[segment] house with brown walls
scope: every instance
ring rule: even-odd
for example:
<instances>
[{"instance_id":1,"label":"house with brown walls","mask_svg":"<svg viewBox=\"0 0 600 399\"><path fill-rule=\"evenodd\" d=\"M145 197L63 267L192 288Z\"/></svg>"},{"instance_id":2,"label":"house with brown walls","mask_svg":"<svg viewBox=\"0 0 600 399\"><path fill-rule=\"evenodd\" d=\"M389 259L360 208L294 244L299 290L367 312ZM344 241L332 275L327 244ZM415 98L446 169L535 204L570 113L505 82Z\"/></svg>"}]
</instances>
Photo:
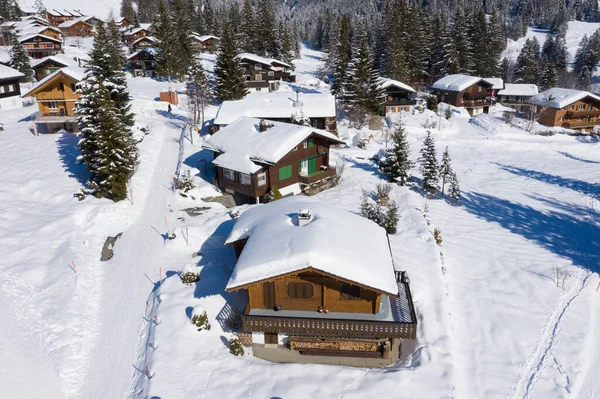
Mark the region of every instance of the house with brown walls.
<instances>
[{"instance_id":1,"label":"house with brown walls","mask_svg":"<svg viewBox=\"0 0 600 399\"><path fill-rule=\"evenodd\" d=\"M149 28L150 24L144 24L139 27L126 30L123 34L124 40L127 45L130 46L137 40L150 34Z\"/></svg>"},{"instance_id":2,"label":"house with brown walls","mask_svg":"<svg viewBox=\"0 0 600 399\"><path fill-rule=\"evenodd\" d=\"M28 53L31 58L38 59L57 54L62 53L62 40L36 33L28 35L18 37L18 39Z\"/></svg>"},{"instance_id":3,"label":"house with brown walls","mask_svg":"<svg viewBox=\"0 0 600 399\"><path fill-rule=\"evenodd\" d=\"M66 36L88 37L94 35L94 26L91 24L81 19L74 19L72 20L66 21L58 25L58 26L63 32Z\"/></svg>"},{"instance_id":4,"label":"house with brown walls","mask_svg":"<svg viewBox=\"0 0 600 399\"><path fill-rule=\"evenodd\" d=\"M437 97L439 102L443 102L459 108L465 108L471 116L489 112L489 108L494 102L492 95L492 91L494 87L494 83L490 82L483 78L459 74L445 76L432 84L431 89Z\"/></svg>"},{"instance_id":5,"label":"house with brown walls","mask_svg":"<svg viewBox=\"0 0 600 399\"><path fill-rule=\"evenodd\" d=\"M242 53L238 55L246 80L246 85L249 92L270 92L278 90L280 86L280 82L296 82L296 77L292 72L294 67L282 61L264 57L249 53Z\"/></svg>"},{"instance_id":6,"label":"house with brown walls","mask_svg":"<svg viewBox=\"0 0 600 399\"><path fill-rule=\"evenodd\" d=\"M592 132L599 129L600 123L600 97L587 91L559 88L552 88L529 98L528 103L536 107L536 110L539 114L538 122L543 125L553 127L560 127L575 130L579 132Z\"/></svg>"},{"instance_id":7,"label":"house with brown walls","mask_svg":"<svg viewBox=\"0 0 600 399\"><path fill-rule=\"evenodd\" d=\"M134 53L128 57L128 66L132 71L134 76L139 77L151 77L155 75L157 66L156 59L156 48L142 48Z\"/></svg>"},{"instance_id":8,"label":"house with brown walls","mask_svg":"<svg viewBox=\"0 0 600 399\"><path fill-rule=\"evenodd\" d=\"M411 112L416 104L416 91L410 86L396 80L385 78L379 78L379 89L383 92L385 100L383 107L384 115L387 115L395 113L407 112Z\"/></svg>"},{"instance_id":9,"label":"house with brown walls","mask_svg":"<svg viewBox=\"0 0 600 399\"><path fill-rule=\"evenodd\" d=\"M396 270L385 230L370 220L332 205L306 197L288 197L268 204L250 207L238 218L225 244L235 249L238 260L226 287L227 292L241 291L247 300L242 316L244 333L251 335L254 355L274 362L312 362L377 367L395 363L399 358L402 341L416 338L417 321L408 279L405 272Z\"/></svg>"},{"instance_id":10,"label":"house with brown walls","mask_svg":"<svg viewBox=\"0 0 600 399\"><path fill-rule=\"evenodd\" d=\"M130 21L124 17L122 17L116 20L115 21L115 25L120 28L125 28L129 26L130 26Z\"/></svg>"},{"instance_id":11,"label":"house with brown walls","mask_svg":"<svg viewBox=\"0 0 600 399\"><path fill-rule=\"evenodd\" d=\"M502 105L514 109L519 112L524 113L529 113L531 106L528 102L529 99L539 93L538 85L532 84L506 84L504 89L498 91L496 98L497 102Z\"/></svg>"},{"instance_id":12,"label":"house with brown walls","mask_svg":"<svg viewBox=\"0 0 600 399\"><path fill-rule=\"evenodd\" d=\"M193 46L200 52L213 54L217 52L220 45L220 38L216 36L212 35L200 35L196 33L192 33L191 37Z\"/></svg>"},{"instance_id":13,"label":"house with brown walls","mask_svg":"<svg viewBox=\"0 0 600 399\"><path fill-rule=\"evenodd\" d=\"M220 105L211 130L213 132L232 123L240 117L245 116L260 119L265 119L290 123L300 123L300 121L317 129L325 130L337 135L337 110L335 97L327 93L298 93L281 91L264 94L250 94L241 100L225 101Z\"/></svg>"},{"instance_id":14,"label":"house with brown walls","mask_svg":"<svg viewBox=\"0 0 600 399\"><path fill-rule=\"evenodd\" d=\"M150 36L144 36L134 41L131 45L131 51L134 52L138 51L145 48L155 48L157 45L157 41L154 37Z\"/></svg>"},{"instance_id":15,"label":"house with brown walls","mask_svg":"<svg viewBox=\"0 0 600 399\"><path fill-rule=\"evenodd\" d=\"M0 111L6 111L22 107L22 101L20 97L21 92L19 82L25 75L15 69L4 65L0 65Z\"/></svg>"},{"instance_id":16,"label":"house with brown walls","mask_svg":"<svg viewBox=\"0 0 600 399\"><path fill-rule=\"evenodd\" d=\"M60 130L64 130L77 133L78 129L75 114L75 102L81 95L76 93L77 85L84 77L84 70L76 67L67 67L59 70L44 78L31 88L23 97L32 96L36 98L39 110L39 117L36 116L33 121L35 133L54 133Z\"/></svg>"},{"instance_id":17,"label":"house with brown walls","mask_svg":"<svg viewBox=\"0 0 600 399\"><path fill-rule=\"evenodd\" d=\"M80 59L76 60L74 58L67 56L63 54L57 54L57 55L46 57L35 61L31 63L31 67L34 71L34 74L37 81L40 81L55 72L63 68L68 67L83 67L84 61Z\"/></svg>"},{"instance_id":18,"label":"house with brown walls","mask_svg":"<svg viewBox=\"0 0 600 399\"><path fill-rule=\"evenodd\" d=\"M330 165L329 154L330 145L345 143L329 132L311 127L247 117L242 117L217 132L206 141L203 147L213 152L214 156L215 178L216 185L226 192L233 195L237 203L257 203L266 201L266 197L275 186L283 195L301 194L313 194L331 185L331 181L335 178L336 168Z\"/></svg>"},{"instance_id":19,"label":"house with brown walls","mask_svg":"<svg viewBox=\"0 0 600 399\"><path fill-rule=\"evenodd\" d=\"M53 9L51 10L46 10L46 18L52 26L58 26L64 22L80 18L85 16L79 10L59 10Z\"/></svg>"}]
</instances>

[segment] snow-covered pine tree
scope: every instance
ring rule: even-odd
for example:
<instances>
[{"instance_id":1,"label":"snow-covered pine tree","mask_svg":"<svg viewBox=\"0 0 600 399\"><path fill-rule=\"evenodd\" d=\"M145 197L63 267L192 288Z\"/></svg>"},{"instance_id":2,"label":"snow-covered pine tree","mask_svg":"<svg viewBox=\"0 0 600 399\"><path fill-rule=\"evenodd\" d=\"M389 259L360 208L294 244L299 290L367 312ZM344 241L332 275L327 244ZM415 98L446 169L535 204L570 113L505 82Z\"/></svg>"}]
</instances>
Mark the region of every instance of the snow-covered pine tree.
<instances>
[{"instance_id":1,"label":"snow-covered pine tree","mask_svg":"<svg viewBox=\"0 0 600 399\"><path fill-rule=\"evenodd\" d=\"M445 187L446 182L451 180L451 175L454 173L451 165L451 161L449 153L448 147L446 147L443 154L439 175L442 180L442 187L441 192L443 196Z\"/></svg>"},{"instance_id":2,"label":"snow-covered pine tree","mask_svg":"<svg viewBox=\"0 0 600 399\"><path fill-rule=\"evenodd\" d=\"M439 79L444 76L442 72L444 68L444 37L446 30L446 22L438 16L435 16L431 24L431 49L428 61L428 83L431 83Z\"/></svg>"},{"instance_id":3,"label":"snow-covered pine tree","mask_svg":"<svg viewBox=\"0 0 600 399\"><path fill-rule=\"evenodd\" d=\"M293 44L291 35L290 26L284 22L280 22L278 30L278 40L281 45L280 53L280 57L281 61L293 66L294 54L295 51L292 47Z\"/></svg>"},{"instance_id":4,"label":"snow-covered pine tree","mask_svg":"<svg viewBox=\"0 0 600 399\"><path fill-rule=\"evenodd\" d=\"M272 0L259 0L256 12L255 11L256 24L256 35L257 43L256 50L259 55L272 57L273 58L279 58L280 54L280 48L277 36L277 23L275 15L275 9Z\"/></svg>"},{"instance_id":5,"label":"snow-covered pine tree","mask_svg":"<svg viewBox=\"0 0 600 399\"><path fill-rule=\"evenodd\" d=\"M311 127L311 122L310 118L305 115L302 109L301 109L297 112L295 112L291 114L290 118L290 122L298 125Z\"/></svg>"},{"instance_id":6,"label":"snow-covered pine tree","mask_svg":"<svg viewBox=\"0 0 600 399\"><path fill-rule=\"evenodd\" d=\"M180 81L184 81L185 75L194 59L195 51L192 44L191 35L192 32L189 12L183 0L173 0L171 4L172 10L172 17L174 40L175 48L173 52L175 64L174 67L174 72Z\"/></svg>"},{"instance_id":7,"label":"snow-covered pine tree","mask_svg":"<svg viewBox=\"0 0 600 399\"><path fill-rule=\"evenodd\" d=\"M224 29L221 40L220 51L217 57L215 71L215 98L220 101L233 100L237 100L243 98L247 93L245 82L245 78L237 55L237 42L234 34L230 27Z\"/></svg>"},{"instance_id":8,"label":"snow-covered pine tree","mask_svg":"<svg viewBox=\"0 0 600 399\"><path fill-rule=\"evenodd\" d=\"M241 22L239 30L239 39L238 39L240 50L251 53L256 53L256 40L257 42L256 33L256 24L255 15L251 0L244 0L241 15Z\"/></svg>"},{"instance_id":9,"label":"snow-covered pine tree","mask_svg":"<svg viewBox=\"0 0 600 399\"><path fill-rule=\"evenodd\" d=\"M373 65L373 58L369 46L366 35L361 35L358 39L359 42L349 68L344 97L347 102L361 111L371 113L379 113L383 102L383 94L379 87L379 76Z\"/></svg>"},{"instance_id":10,"label":"snow-covered pine tree","mask_svg":"<svg viewBox=\"0 0 600 399\"><path fill-rule=\"evenodd\" d=\"M34 8L35 6L35 15L38 17L43 18L45 19L47 15L46 14L46 10L47 12L45 5L44 5L42 0L36 0L35 3Z\"/></svg>"},{"instance_id":11,"label":"snow-covered pine tree","mask_svg":"<svg viewBox=\"0 0 600 399\"><path fill-rule=\"evenodd\" d=\"M428 58L430 53L432 37L428 28L429 26L428 19L415 2L407 11L407 17L404 35L406 71L409 83L419 83L426 78L427 74Z\"/></svg>"},{"instance_id":12,"label":"snow-covered pine tree","mask_svg":"<svg viewBox=\"0 0 600 399\"><path fill-rule=\"evenodd\" d=\"M28 54L16 36L13 36L12 41L12 46L10 52L10 56L11 58L10 63L11 67L17 70L25 75L21 80L28 82L32 81L33 77L33 71L31 68Z\"/></svg>"},{"instance_id":13,"label":"snow-covered pine tree","mask_svg":"<svg viewBox=\"0 0 600 399\"><path fill-rule=\"evenodd\" d=\"M449 185L450 184L448 196L449 197L452 204L456 203L460 198L461 194L458 178L454 172L450 175Z\"/></svg>"},{"instance_id":14,"label":"snow-covered pine tree","mask_svg":"<svg viewBox=\"0 0 600 399\"><path fill-rule=\"evenodd\" d=\"M407 77L407 65L406 42L407 38L412 39L409 32L406 30L407 14L407 9L406 2L402 0L391 0L388 6L389 15L384 16L385 34L387 34L388 38L385 44L384 57L383 64L386 77L401 81L405 81Z\"/></svg>"},{"instance_id":15,"label":"snow-covered pine tree","mask_svg":"<svg viewBox=\"0 0 600 399\"><path fill-rule=\"evenodd\" d=\"M435 147L435 142L430 131L427 131L427 135L423 143L420 153L421 155L419 159L420 166L420 170L422 173L422 188L428 195L432 195L436 193L438 189L439 177L438 173L439 171Z\"/></svg>"},{"instance_id":16,"label":"snow-covered pine tree","mask_svg":"<svg viewBox=\"0 0 600 399\"><path fill-rule=\"evenodd\" d=\"M172 14L163 0L158 0L157 14L153 26L153 32L154 36L157 40L156 53L156 60L157 66L156 71L157 75L167 77L174 77L177 71L176 36L173 23Z\"/></svg>"},{"instance_id":17,"label":"snow-covered pine tree","mask_svg":"<svg viewBox=\"0 0 600 399\"><path fill-rule=\"evenodd\" d=\"M515 82L520 83L534 83L537 81L538 71L538 66L536 60L536 55L533 42L531 40L527 39L517 58L515 69Z\"/></svg>"},{"instance_id":18,"label":"snow-covered pine tree","mask_svg":"<svg viewBox=\"0 0 600 399\"><path fill-rule=\"evenodd\" d=\"M200 62L194 59L188 70L188 79L186 82L186 90L189 102L190 110L192 116L193 124L197 127L200 123L200 128L204 125L204 112L206 108L211 102L212 98L211 88L206 74Z\"/></svg>"},{"instance_id":19,"label":"snow-covered pine tree","mask_svg":"<svg viewBox=\"0 0 600 399\"><path fill-rule=\"evenodd\" d=\"M121 2L120 13L121 17L126 18L131 23L134 21L135 17L135 11L133 5L133 0L121 0ZM40 1L42 0L37 0Z\"/></svg>"},{"instance_id":20,"label":"snow-covered pine tree","mask_svg":"<svg viewBox=\"0 0 600 399\"><path fill-rule=\"evenodd\" d=\"M556 86L557 84L557 74L554 62L549 56L543 55L540 65L540 69L538 82L539 88L543 91Z\"/></svg>"},{"instance_id":21,"label":"snow-covered pine tree","mask_svg":"<svg viewBox=\"0 0 600 399\"><path fill-rule=\"evenodd\" d=\"M504 25L498 13L493 8L487 27L487 36L485 40L488 46L488 52L484 59L487 65L487 76L497 76L501 73L500 64L503 52L506 46L506 37Z\"/></svg>"},{"instance_id":22,"label":"snow-covered pine tree","mask_svg":"<svg viewBox=\"0 0 600 399\"><path fill-rule=\"evenodd\" d=\"M409 184L411 179L410 170L414 164L410 160L410 148L406 136L406 130L403 122L401 121L396 127L392 137L392 147L385 150L385 158L379 162L379 167L382 173L386 174L391 182L395 182L401 186L405 186Z\"/></svg>"},{"instance_id":23,"label":"snow-covered pine tree","mask_svg":"<svg viewBox=\"0 0 600 399\"><path fill-rule=\"evenodd\" d=\"M384 228L388 234L395 234L397 231L397 226L399 218L398 206L395 201L391 201L387 207L387 211L384 216L383 225Z\"/></svg>"},{"instance_id":24,"label":"snow-covered pine tree","mask_svg":"<svg viewBox=\"0 0 600 399\"><path fill-rule=\"evenodd\" d=\"M474 68L473 45L472 40L473 24L472 17L468 13L465 15L457 8L454 18L454 21L451 32L451 39L458 58L458 68L460 73L469 74L473 72Z\"/></svg>"},{"instance_id":25,"label":"snow-covered pine tree","mask_svg":"<svg viewBox=\"0 0 600 399\"><path fill-rule=\"evenodd\" d=\"M331 85L331 92L337 96L343 96L344 90L347 80L349 64L351 59L350 30L350 26L349 17L344 15L340 20L340 28L339 32L333 53L333 60L332 64L333 70L333 81Z\"/></svg>"}]
</instances>

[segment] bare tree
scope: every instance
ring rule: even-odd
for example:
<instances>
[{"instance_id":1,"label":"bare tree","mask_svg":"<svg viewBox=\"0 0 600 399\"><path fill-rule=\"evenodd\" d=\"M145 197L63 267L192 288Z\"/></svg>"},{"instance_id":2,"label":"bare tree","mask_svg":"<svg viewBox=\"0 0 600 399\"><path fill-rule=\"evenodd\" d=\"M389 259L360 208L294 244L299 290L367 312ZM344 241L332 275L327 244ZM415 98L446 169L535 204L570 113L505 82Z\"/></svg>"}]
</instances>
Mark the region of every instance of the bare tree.
<instances>
[{"instance_id":1,"label":"bare tree","mask_svg":"<svg viewBox=\"0 0 600 399\"><path fill-rule=\"evenodd\" d=\"M208 79L201 64L195 60L190 67L188 74L188 79L186 83L186 88L188 99L188 106L192 124L190 128L200 126L200 130L204 124L205 114L205 110L212 100L212 95ZM190 137L193 144L193 132Z\"/></svg>"},{"instance_id":2,"label":"bare tree","mask_svg":"<svg viewBox=\"0 0 600 399\"><path fill-rule=\"evenodd\" d=\"M529 108L529 112L527 120L526 131L529 132L531 131L535 123L539 121L544 115L545 113L548 108L547 107L537 106L532 106Z\"/></svg>"},{"instance_id":3,"label":"bare tree","mask_svg":"<svg viewBox=\"0 0 600 399\"><path fill-rule=\"evenodd\" d=\"M557 266L556 266L552 268L552 279L558 288L564 289L565 283L568 278L571 277L571 273L565 269Z\"/></svg>"}]
</instances>

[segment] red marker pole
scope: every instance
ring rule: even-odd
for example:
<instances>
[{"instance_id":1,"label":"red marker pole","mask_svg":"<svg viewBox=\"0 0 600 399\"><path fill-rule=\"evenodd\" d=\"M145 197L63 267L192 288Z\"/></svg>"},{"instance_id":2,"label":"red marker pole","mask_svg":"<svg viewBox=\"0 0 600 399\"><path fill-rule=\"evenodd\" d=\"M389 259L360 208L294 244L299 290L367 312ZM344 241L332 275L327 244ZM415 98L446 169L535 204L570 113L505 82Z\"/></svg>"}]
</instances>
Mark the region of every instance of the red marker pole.
<instances>
[{"instance_id":1,"label":"red marker pole","mask_svg":"<svg viewBox=\"0 0 600 399\"><path fill-rule=\"evenodd\" d=\"M77 271L74 261L72 261L72 267L74 272L77 273Z\"/></svg>"},{"instance_id":2,"label":"red marker pole","mask_svg":"<svg viewBox=\"0 0 600 399\"><path fill-rule=\"evenodd\" d=\"M596 292L598 292L600 288L600 281L597 287Z\"/></svg>"},{"instance_id":3,"label":"red marker pole","mask_svg":"<svg viewBox=\"0 0 600 399\"><path fill-rule=\"evenodd\" d=\"M165 225L167 225L167 219L165 215L164 218Z\"/></svg>"},{"instance_id":4,"label":"red marker pole","mask_svg":"<svg viewBox=\"0 0 600 399\"><path fill-rule=\"evenodd\" d=\"M186 229L186 245L189 246L189 232L187 226Z\"/></svg>"},{"instance_id":5,"label":"red marker pole","mask_svg":"<svg viewBox=\"0 0 600 399\"><path fill-rule=\"evenodd\" d=\"M159 284L163 283L162 282L162 267L159 267Z\"/></svg>"}]
</instances>

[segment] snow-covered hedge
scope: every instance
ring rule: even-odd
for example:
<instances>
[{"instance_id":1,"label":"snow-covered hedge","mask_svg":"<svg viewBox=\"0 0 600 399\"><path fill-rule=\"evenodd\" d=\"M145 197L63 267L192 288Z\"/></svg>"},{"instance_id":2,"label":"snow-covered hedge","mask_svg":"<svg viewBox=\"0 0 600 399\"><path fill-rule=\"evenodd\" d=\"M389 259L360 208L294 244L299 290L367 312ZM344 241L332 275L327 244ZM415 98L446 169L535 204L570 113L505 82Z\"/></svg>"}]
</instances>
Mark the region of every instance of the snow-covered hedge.
<instances>
[{"instance_id":1,"label":"snow-covered hedge","mask_svg":"<svg viewBox=\"0 0 600 399\"><path fill-rule=\"evenodd\" d=\"M192 311L191 321L198 329L198 331L206 330L210 330L210 325L208 319L207 313L202 306L195 306Z\"/></svg>"}]
</instances>

